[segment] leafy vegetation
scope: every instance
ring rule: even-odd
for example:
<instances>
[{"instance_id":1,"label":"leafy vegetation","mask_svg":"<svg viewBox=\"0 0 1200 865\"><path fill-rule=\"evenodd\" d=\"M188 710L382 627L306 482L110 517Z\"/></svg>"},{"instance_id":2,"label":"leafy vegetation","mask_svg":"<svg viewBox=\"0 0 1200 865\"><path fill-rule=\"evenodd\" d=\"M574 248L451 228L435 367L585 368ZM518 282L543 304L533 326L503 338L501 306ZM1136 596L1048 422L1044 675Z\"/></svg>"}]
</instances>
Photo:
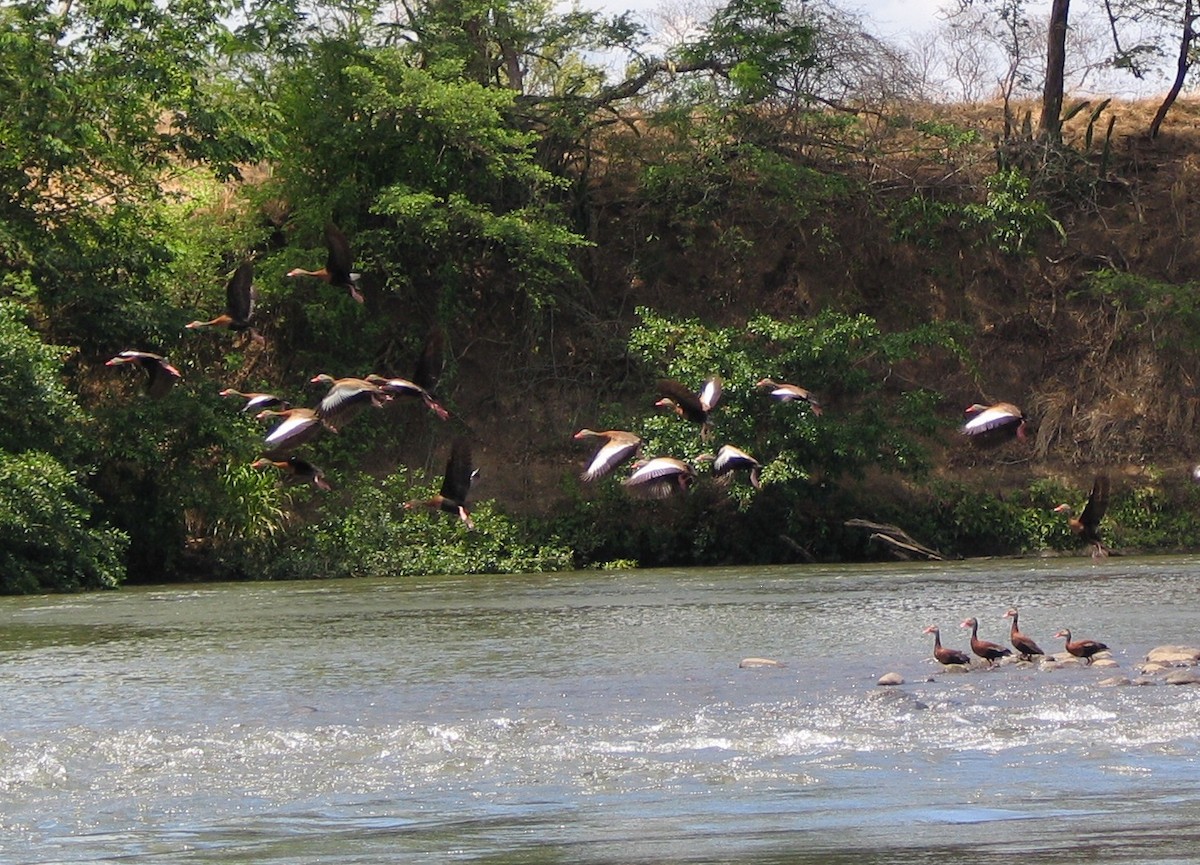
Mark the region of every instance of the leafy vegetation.
<instances>
[{"instance_id":1,"label":"leafy vegetation","mask_svg":"<svg viewBox=\"0 0 1200 865\"><path fill-rule=\"evenodd\" d=\"M1042 261L1028 253L1078 232L1073 195L1099 203L1113 160L1112 103L1078 104L1059 119L1085 125L1082 149L1009 141L993 174L991 144L975 122L922 114L914 102L880 105L877 92L905 93L894 54L830 10L782 0L730 0L667 48L630 17L550 9L540 0L395 4L100 0L54 5L12 1L0 13L0 408L0 591L63 590L172 579L478 573L588 566L790 561L875 555L841 524L847 516L893 517L950 554L1072 548L1050 499L1067 495L1044 466L1002 496L937 470L957 419L945 406L977 390L1029 391L1028 382L984 382L983 336L1036 317L1063 297L1111 319L1105 351L1161 351L1163 376L1194 382L1195 285L1117 265L1029 296L1029 311L967 304L988 267L1002 284L1043 285ZM453 409L448 425L394 405L304 446L335 487L327 494L255 467L265 427L216 394L224 387L277 391L297 405L312 405L314 373L411 375L428 333L443 334L438 398ZM600 414L645 436L645 452L690 460L731 441L762 461L762 490L702 478L687 498L632 503L614 479L582 489L549 428L524 420L540 402L560 418ZM433 482L418 470L451 434L474 437L513 475L536 463L538 504L505 504L502 478L474 508L476 530L402 502L431 494ZM1171 548L1195 543L1184 517L1196 494L1148 482L1114 494L1112 530L1121 543ZM653 380L666 375L697 389L714 374L726 384L710 442L671 413L647 411ZM221 330L184 331L185 321L219 315L229 274L245 260L255 264L260 341ZM283 276L324 262L323 227L332 220L350 236L367 304L317 280ZM184 376L161 400L147 395L139 370L103 366L124 348L166 353ZM828 411L772 403L754 383L767 376L812 388ZM1188 225L1184 193L1172 192L1176 224ZM1102 154L1092 144L1103 111L1110 117Z\"/></svg>"}]
</instances>

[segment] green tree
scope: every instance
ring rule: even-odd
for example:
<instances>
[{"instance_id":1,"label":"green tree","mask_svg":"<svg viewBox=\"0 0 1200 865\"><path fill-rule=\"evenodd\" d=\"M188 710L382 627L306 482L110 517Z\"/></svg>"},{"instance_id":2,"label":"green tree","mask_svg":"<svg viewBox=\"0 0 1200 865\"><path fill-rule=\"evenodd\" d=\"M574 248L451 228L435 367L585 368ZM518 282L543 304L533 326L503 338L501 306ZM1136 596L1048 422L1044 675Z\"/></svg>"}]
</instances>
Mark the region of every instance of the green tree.
<instances>
[{"instance_id":1,"label":"green tree","mask_svg":"<svg viewBox=\"0 0 1200 865\"><path fill-rule=\"evenodd\" d=\"M0 430L0 592L27 592L116 586L123 579L122 556L127 541L124 535L93 518L94 497L84 485L85 471L68 467L83 464L88 419L62 381L64 349L44 344L26 324L20 304L0 298L0 411L8 419Z\"/></svg>"}]
</instances>

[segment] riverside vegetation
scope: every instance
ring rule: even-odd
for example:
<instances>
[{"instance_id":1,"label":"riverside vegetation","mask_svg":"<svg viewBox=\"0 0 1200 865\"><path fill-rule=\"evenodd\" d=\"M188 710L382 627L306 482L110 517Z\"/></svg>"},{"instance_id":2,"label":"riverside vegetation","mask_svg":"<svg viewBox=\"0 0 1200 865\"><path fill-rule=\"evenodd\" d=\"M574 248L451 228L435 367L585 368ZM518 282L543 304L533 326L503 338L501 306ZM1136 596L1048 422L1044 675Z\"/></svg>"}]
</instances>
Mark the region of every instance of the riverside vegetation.
<instances>
[{"instance_id":1,"label":"riverside vegetation","mask_svg":"<svg viewBox=\"0 0 1200 865\"><path fill-rule=\"evenodd\" d=\"M419 4L398 24L374 4L229 6L205 1L100 0L53 9L33 2L0 6L0 77L13 97L0 106L0 498L0 591L25 592L203 578L276 578L863 559L885 554L849 518L894 523L947 557L1076 550L1056 503L1082 500L1098 469L1115 477L1105 533L1115 551L1200 548L1199 492L1189 479L1199 395L1196 223L1200 197L1197 107L1179 102L1154 142L1138 136L1149 107L1106 102L1067 110L1061 140L1034 140L1005 119L1014 105L948 106L873 94L874 81L848 82L831 56L829 23L768 0L735 0L719 9L699 38L646 60L646 33L631 19L516 2ZM394 405L311 447L333 490L325 493L256 469L264 429L218 395L222 388L279 392L298 406L316 401L304 384L317 373L405 375L431 328L445 333L446 363L438 396L452 420ZM727 440L762 462L762 490L702 482L677 501L632 501L612 479L587 488L577 479L590 454L570 439L578 427L635 429L645 440L643 454L694 458ZM401 504L434 490L452 435L471 437L482 474L473 489L475 529ZM695 386L715 374L726 383L711 444L654 405L654 382L664 375ZM964 406L1000 399L1020 404L1032 420L1029 440L980 452L956 434ZM259 340L183 327L221 307L228 275L248 258L255 264ZM322 227L332 219L352 238L366 303L286 272L323 261ZM156 401L103 361L124 348L165 353L184 379ZM823 416L773 404L753 384L766 376L802 384L821 396ZM590 59L599 48L630 51L630 75L615 84Z\"/></svg>"}]
</instances>

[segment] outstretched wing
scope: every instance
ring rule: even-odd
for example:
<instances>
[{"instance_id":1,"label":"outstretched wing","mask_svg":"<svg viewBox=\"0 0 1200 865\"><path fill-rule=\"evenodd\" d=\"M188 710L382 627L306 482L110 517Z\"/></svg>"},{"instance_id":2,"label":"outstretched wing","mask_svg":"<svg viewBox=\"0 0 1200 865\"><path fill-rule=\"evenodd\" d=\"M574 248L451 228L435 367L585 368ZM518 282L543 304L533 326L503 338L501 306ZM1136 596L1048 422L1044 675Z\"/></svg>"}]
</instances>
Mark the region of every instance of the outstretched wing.
<instances>
[{"instance_id":1,"label":"outstretched wing","mask_svg":"<svg viewBox=\"0 0 1200 865\"><path fill-rule=\"evenodd\" d=\"M248 324L253 314L254 296L253 283L253 262L245 261L238 267L226 286L226 312L233 320L235 324Z\"/></svg>"},{"instance_id":2,"label":"outstretched wing","mask_svg":"<svg viewBox=\"0 0 1200 865\"><path fill-rule=\"evenodd\" d=\"M425 340L415 366L412 380L427 391L430 395L434 394L442 373L444 365L443 347L444 337L443 332L440 327L434 327L429 333Z\"/></svg>"},{"instance_id":3,"label":"outstretched wing","mask_svg":"<svg viewBox=\"0 0 1200 865\"><path fill-rule=\"evenodd\" d=\"M1099 475L1095 478L1093 487L1087 503L1080 517L1080 522L1086 527L1094 528L1098 526L1105 514L1108 506L1109 486L1109 478L1105 475Z\"/></svg>"},{"instance_id":4,"label":"outstretched wing","mask_svg":"<svg viewBox=\"0 0 1200 865\"><path fill-rule=\"evenodd\" d=\"M445 476L440 491L441 496L461 505L465 503L470 490L473 474L471 447L469 441L464 438L458 438L453 443L450 456L447 462Z\"/></svg>"},{"instance_id":5,"label":"outstretched wing","mask_svg":"<svg viewBox=\"0 0 1200 865\"><path fill-rule=\"evenodd\" d=\"M351 275L353 264L353 259L349 243L343 232L334 223L330 223L325 226L324 235L328 253L326 264L326 270L329 275L331 284L342 286L350 285L352 281Z\"/></svg>"}]
</instances>

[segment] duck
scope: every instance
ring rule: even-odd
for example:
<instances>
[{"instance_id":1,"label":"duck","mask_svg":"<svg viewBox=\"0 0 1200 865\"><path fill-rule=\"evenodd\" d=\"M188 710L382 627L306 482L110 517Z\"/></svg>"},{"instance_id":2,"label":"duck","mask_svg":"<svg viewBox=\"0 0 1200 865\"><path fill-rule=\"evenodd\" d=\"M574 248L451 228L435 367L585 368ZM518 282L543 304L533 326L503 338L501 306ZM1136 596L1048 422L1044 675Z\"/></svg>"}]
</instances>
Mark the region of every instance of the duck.
<instances>
[{"instance_id":1,"label":"duck","mask_svg":"<svg viewBox=\"0 0 1200 865\"><path fill-rule=\"evenodd\" d=\"M645 498L667 498L677 493L686 493L695 480L695 471L686 463L674 457L658 457L645 461L640 461L634 464L632 474L621 483L633 495Z\"/></svg>"},{"instance_id":2,"label":"duck","mask_svg":"<svg viewBox=\"0 0 1200 865\"><path fill-rule=\"evenodd\" d=\"M926 627L923 633L928 634L932 633L935 638L933 652L935 659L943 665L970 665L970 656L964 652L954 649L942 646L940 639L940 631L937 625L931 625Z\"/></svg>"},{"instance_id":3,"label":"duck","mask_svg":"<svg viewBox=\"0 0 1200 865\"><path fill-rule=\"evenodd\" d=\"M166 395L175 384L182 379L182 374L161 355L139 350L125 350L104 363L109 367L130 364L139 365L146 375L146 391L151 398L158 399Z\"/></svg>"},{"instance_id":4,"label":"duck","mask_svg":"<svg viewBox=\"0 0 1200 865\"><path fill-rule=\"evenodd\" d=\"M1056 638L1065 638L1065 650L1074 657L1083 659L1087 665L1091 665L1093 656L1103 651L1107 651L1109 647L1105 644L1094 640L1086 640L1072 641L1072 635L1069 629L1063 628L1056 633Z\"/></svg>"},{"instance_id":5,"label":"duck","mask_svg":"<svg viewBox=\"0 0 1200 865\"><path fill-rule=\"evenodd\" d=\"M264 445L269 455L279 455L305 443L314 437L322 428L321 419L315 410L310 408L291 408L282 410L268 409L261 411L255 416L255 420L266 420L272 417L282 417L283 421L276 425L264 439Z\"/></svg>"},{"instance_id":6,"label":"duck","mask_svg":"<svg viewBox=\"0 0 1200 865\"><path fill-rule=\"evenodd\" d=\"M422 345L422 349L415 363L411 381L421 387L432 396L436 395L437 389L444 366L444 355L443 351L444 335L442 328L435 326L429 331Z\"/></svg>"},{"instance_id":7,"label":"duck","mask_svg":"<svg viewBox=\"0 0 1200 865\"><path fill-rule=\"evenodd\" d=\"M697 462L712 462L712 475L726 483L732 476L732 472L742 470L748 470L748 479L752 487L757 490L761 489L760 476L761 465L757 460L741 449L729 444L724 444L714 455L706 453L696 456Z\"/></svg>"},{"instance_id":8,"label":"duck","mask_svg":"<svg viewBox=\"0 0 1200 865\"><path fill-rule=\"evenodd\" d=\"M572 436L576 440L583 440L589 438L602 438L604 442L580 477L585 482L594 481L607 475L622 463L634 457L639 451L643 442L642 438L636 434L625 430L612 430L596 431L583 427Z\"/></svg>"},{"instance_id":9,"label":"duck","mask_svg":"<svg viewBox=\"0 0 1200 865\"><path fill-rule=\"evenodd\" d=\"M352 271L353 258L348 240L342 231L333 223L327 223L324 229L324 237L328 254L325 266L318 271L311 271L300 268L294 268L285 275L289 277L307 276L319 279L337 287L346 288L353 299L361 304L365 301L356 284L361 280L361 274Z\"/></svg>"},{"instance_id":10,"label":"duck","mask_svg":"<svg viewBox=\"0 0 1200 865\"><path fill-rule=\"evenodd\" d=\"M260 458L251 463L251 468L262 469L273 467L286 473L296 480L311 484L319 489L327 491L331 489L321 470L302 458L293 455L281 460L272 460L265 458Z\"/></svg>"},{"instance_id":11,"label":"duck","mask_svg":"<svg viewBox=\"0 0 1200 865\"><path fill-rule=\"evenodd\" d=\"M713 377L706 381L699 393L694 393L681 383L668 379L660 379L656 388L662 397L654 404L659 407L671 408L678 416L701 426L701 439L707 439L711 426L711 414L717 405L722 394L722 383L720 377Z\"/></svg>"},{"instance_id":12,"label":"duck","mask_svg":"<svg viewBox=\"0 0 1200 865\"><path fill-rule=\"evenodd\" d=\"M961 628L971 628L970 646L974 654L988 662L989 666L993 666L998 659L1012 655L1011 650L996 643L979 639L977 635L978 621L974 616L961 622Z\"/></svg>"},{"instance_id":13,"label":"duck","mask_svg":"<svg viewBox=\"0 0 1200 865\"><path fill-rule=\"evenodd\" d=\"M763 378L755 384L756 388L771 388L769 396L780 402L789 402L798 401L807 403L814 416L821 416L823 410L822 406L811 391L797 385L777 382L770 378Z\"/></svg>"},{"instance_id":14,"label":"duck","mask_svg":"<svg viewBox=\"0 0 1200 865\"><path fill-rule=\"evenodd\" d=\"M1053 508L1054 512L1066 514L1070 530L1084 541L1092 545L1092 558L1104 558L1109 554L1099 534L1099 525L1107 510L1110 484L1108 476L1101 473L1095 477L1091 493L1081 514L1075 518L1071 505L1065 503Z\"/></svg>"},{"instance_id":15,"label":"duck","mask_svg":"<svg viewBox=\"0 0 1200 865\"><path fill-rule=\"evenodd\" d=\"M226 285L226 307L225 312L208 321L192 321L184 326L188 329L200 329L212 327L227 327L234 332L250 331L251 337L260 343L264 340L251 325L256 297L256 292L252 285L254 268L252 262L247 261L240 264Z\"/></svg>"},{"instance_id":16,"label":"duck","mask_svg":"<svg viewBox=\"0 0 1200 865\"><path fill-rule=\"evenodd\" d=\"M387 395L405 397L420 398L428 409L443 421L448 420L450 416L448 411L434 400L428 390L413 381L401 378L388 378L375 374L370 374L365 377L365 381L378 387Z\"/></svg>"},{"instance_id":17,"label":"duck","mask_svg":"<svg viewBox=\"0 0 1200 865\"><path fill-rule=\"evenodd\" d=\"M360 410L368 405L380 408L392 398L378 384L362 378L346 378L336 379L325 372L312 377L309 383L329 385L329 390L317 406L316 412L326 427L335 432L350 422Z\"/></svg>"},{"instance_id":18,"label":"duck","mask_svg":"<svg viewBox=\"0 0 1200 865\"><path fill-rule=\"evenodd\" d=\"M407 511L420 506L456 515L470 529L475 529L466 502L473 482L478 473L472 466L472 456L470 443L464 438L459 438L453 442L439 493L428 499L406 501L403 506Z\"/></svg>"},{"instance_id":19,"label":"duck","mask_svg":"<svg viewBox=\"0 0 1200 865\"><path fill-rule=\"evenodd\" d=\"M1017 651L1021 660L1032 660L1033 655L1046 655L1033 640L1019 630L1018 619L1018 609L1009 607L1003 617L1012 619L1010 634L1010 642Z\"/></svg>"},{"instance_id":20,"label":"duck","mask_svg":"<svg viewBox=\"0 0 1200 865\"><path fill-rule=\"evenodd\" d=\"M999 402L989 405L973 404L964 410L966 420L960 428L960 432L970 438L974 443L982 445L996 444L1014 437L1022 441L1026 439L1027 418L1022 410L1014 404L1006 402Z\"/></svg>"},{"instance_id":21,"label":"duck","mask_svg":"<svg viewBox=\"0 0 1200 865\"><path fill-rule=\"evenodd\" d=\"M264 409L287 409L291 407L288 401L274 394L255 392L242 392L232 388L224 388L218 394L223 397L239 397L247 401L240 411L244 412L255 411L260 411Z\"/></svg>"}]
</instances>

